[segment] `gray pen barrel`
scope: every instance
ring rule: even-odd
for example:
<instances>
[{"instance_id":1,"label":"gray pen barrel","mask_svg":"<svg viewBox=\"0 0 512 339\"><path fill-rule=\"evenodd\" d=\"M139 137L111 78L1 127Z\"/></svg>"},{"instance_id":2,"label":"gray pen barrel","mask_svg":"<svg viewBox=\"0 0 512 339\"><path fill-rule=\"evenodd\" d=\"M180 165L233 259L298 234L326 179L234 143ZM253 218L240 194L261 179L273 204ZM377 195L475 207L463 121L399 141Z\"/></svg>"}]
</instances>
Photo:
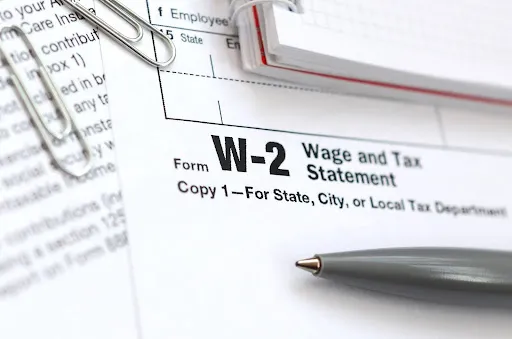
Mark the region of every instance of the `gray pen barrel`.
<instances>
[{"instance_id":1,"label":"gray pen barrel","mask_svg":"<svg viewBox=\"0 0 512 339\"><path fill-rule=\"evenodd\" d=\"M512 253L507 252L453 248L392 248L316 255L321 261L321 268L317 276L332 280L338 280L345 284L374 291L433 302L465 305L486 306L512 307Z\"/></svg>"}]
</instances>

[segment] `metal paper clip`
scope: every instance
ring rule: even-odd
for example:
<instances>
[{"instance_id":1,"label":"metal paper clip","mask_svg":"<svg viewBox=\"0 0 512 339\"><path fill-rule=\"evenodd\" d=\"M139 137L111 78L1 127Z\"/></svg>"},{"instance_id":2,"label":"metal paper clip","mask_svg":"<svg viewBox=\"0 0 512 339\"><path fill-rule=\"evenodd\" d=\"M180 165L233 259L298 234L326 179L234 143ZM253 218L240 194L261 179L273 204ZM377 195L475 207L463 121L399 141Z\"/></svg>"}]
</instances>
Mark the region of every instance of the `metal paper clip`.
<instances>
[{"instance_id":1,"label":"metal paper clip","mask_svg":"<svg viewBox=\"0 0 512 339\"><path fill-rule=\"evenodd\" d=\"M176 49L172 40L155 28L141 17L117 0L98 0L115 13L130 22L136 29L139 34L135 39L128 38L102 19L88 11L84 6L75 0L62 0L68 5L77 11L89 21L95 24L103 31L115 39L133 53L138 56L151 65L157 67L165 67L171 64L174 60L176 56ZM156 34L168 47L170 52L170 56L168 60L161 62L155 60L145 54L139 49L134 46L134 43L139 42L143 35L142 26Z\"/></svg>"},{"instance_id":2,"label":"metal paper clip","mask_svg":"<svg viewBox=\"0 0 512 339\"><path fill-rule=\"evenodd\" d=\"M91 149L85 139L78 130L74 119L71 113L66 107L60 94L53 83L41 59L25 33L19 26L4 27L0 34L10 30L14 31L20 36L37 64L37 73L41 79L45 89L49 94L57 112L63 120L64 128L58 133L51 130L44 120L27 90L11 58L0 47L0 59L7 68L10 74L11 80L16 92L35 125L37 130L41 137L53 160L62 171L74 177L80 177L88 173L92 167L93 157ZM82 169L78 171L73 171L67 168L58 158L53 150L51 137L62 140L74 131L83 150L86 163Z\"/></svg>"}]
</instances>

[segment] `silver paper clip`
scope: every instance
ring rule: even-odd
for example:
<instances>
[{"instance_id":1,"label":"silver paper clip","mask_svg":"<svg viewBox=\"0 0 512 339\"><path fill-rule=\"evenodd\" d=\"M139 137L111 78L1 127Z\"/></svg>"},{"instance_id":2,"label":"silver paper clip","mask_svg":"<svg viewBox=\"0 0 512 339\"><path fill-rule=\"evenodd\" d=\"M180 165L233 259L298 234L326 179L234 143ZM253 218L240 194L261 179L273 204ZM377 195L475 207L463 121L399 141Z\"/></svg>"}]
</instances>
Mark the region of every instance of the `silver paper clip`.
<instances>
[{"instance_id":1,"label":"silver paper clip","mask_svg":"<svg viewBox=\"0 0 512 339\"><path fill-rule=\"evenodd\" d=\"M171 64L174 60L176 56L176 49L174 44L171 39L156 29L149 23L130 9L117 0L98 0L115 13L128 21L137 31L137 36L134 38L130 38L121 33L109 24L91 12L76 0L63 0L66 4L74 9L88 20L96 25L103 31L108 34L133 53L151 65L157 67L165 67ZM135 43L139 42L143 35L143 27L153 32L168 46L170 52L170 56L167 61L161 62L153 59L145 54L139 49L135 47Z\"/></svg>"},{"instance_id":2,"label":"silver paper clip","mask_svg":"<svg viewBox=\"0 0 512 339\"><path fill-rule=\"evenodd\" d=\"M37 108L35 103L32 99L23 83L14 63L7 55L1 47L0 49L0 59L7 68L9 72L13 86L28 113L43 141L52 159L63 172L75 177L80 177L88 173L92 167L93 157L91 149L83 136L78 130L74 119L71 113L65 105L61 96L50 77L39 55L23 30L18 26L4 27L0 33L1 34L7 31L15 31L23 41L37 65L36 71L55 106L57 114L62 118L64 127L62 131L56 132L51 129L44 120L42 115ZM53 150L51 137L58 140L62 140L74 131L83 150L86 163L83 168L77 171L73 171L63 164L58 158Z\"/></svg>"}]
</instances>

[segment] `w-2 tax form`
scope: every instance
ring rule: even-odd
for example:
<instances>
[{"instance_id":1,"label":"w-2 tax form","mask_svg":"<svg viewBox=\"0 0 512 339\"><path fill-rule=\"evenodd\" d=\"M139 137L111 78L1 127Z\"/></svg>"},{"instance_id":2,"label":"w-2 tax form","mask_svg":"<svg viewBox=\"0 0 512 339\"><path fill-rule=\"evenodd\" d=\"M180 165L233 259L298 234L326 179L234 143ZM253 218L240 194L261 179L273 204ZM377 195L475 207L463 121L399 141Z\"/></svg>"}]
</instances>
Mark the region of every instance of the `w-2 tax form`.
<instances>
[{"instance_id":1,"label":"w-2 tax form","mask_svg":"<svg viewBox=\"0 0 512 339\"><path fill-rule=\"evenodd\" d=\"M305 275L294 267L295 261L313 253L395 246L453 246L511 249L510 198L512 159L512 115L465 111L325 93L244 73L240 65L240 42L228 21L228 3L223 0L139 0L130 2L133 9L174 40L177 50L176 62L167 68L155 70L110 41L102 40L118 157L127 213L130 247L142 335L145 339L222 337L227 338L460 338L509 338L512 328L507 312L459 308L409 301L341 288ZM165 58L160 42L147 36L142 43L145 52Z\"/></svg>"}]
</instances>

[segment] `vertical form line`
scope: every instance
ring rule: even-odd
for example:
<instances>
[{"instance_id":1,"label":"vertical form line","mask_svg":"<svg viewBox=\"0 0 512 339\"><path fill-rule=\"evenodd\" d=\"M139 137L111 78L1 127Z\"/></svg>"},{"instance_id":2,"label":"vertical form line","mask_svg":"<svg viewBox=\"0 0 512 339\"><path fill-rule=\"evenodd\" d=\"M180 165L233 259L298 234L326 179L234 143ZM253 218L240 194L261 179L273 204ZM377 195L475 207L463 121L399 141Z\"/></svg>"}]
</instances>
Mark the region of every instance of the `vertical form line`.
<instances>
[{"instance_id":1,"label":"vertical form line","mask_svg":"<svg viewBox=\"0 0 512 339\"><path fill-rule=\"evenodd\" d=\"M151 21L151 17L149 4L148 0L146 0L146 5L148 16L149 21L150 25L152 23Z\"/></svg>"},{"instance_id":2,"label":"vertical form line","mask_svg":"<svg viewBox=\"0 0 512 339\"><path fill-rule=\"evenodd\" d=\"M158 66L156 70L158 77L159 85L161 94L162 102L163 106L164 116L166 119L168 118L167 113L164 94L163 91L160 68ZM155 40L153 31L151 34L154 51L155 57L155 60L158 60L158 58ZM150 11L149 2L150 1L146 0L147 13L148 15L149 22L151 25L151 16Z\"/></svg>"},{"instance_id":3,"label":"vertical form line","mask_svg":"<svg viewBox=\"0 0 512 339\"><path fill-rule=\"evenodd\" d=\"M214 79L215 78L216 78L214 66L213 61L211 53L209 56L211 68L212 74Z\"/></svg>"},{"instance_id":4,"label":"vertical form line","mask_svg":"<svg viewBox=\"0 0 512 339\"><path fill-rule=\"evenodd\" d=\"M221 124L224 125L221 106L220 103L220 101L217 101L218 105L219 115L220 113Z\"/></svg>"},{"instance_id":5,"label":"vertical form line","mask_svg":"<svg viewBox=\"0 0 512 339\"><path fill-rule=\"evenodd\" d=\"M158 61L158 57L157 52L155 40L153 31L151 31L151 34L154 51L155 56L155 60ZM147 10L149 22L151 25L151 18L149 5L148 0L146 0ZM157 72L159 73L159 68L157 68Z\"/></svg>"},{"instance_id":6,"label":"vertical form line","mask_svg":"<svg viewBox=\"0 0 512 339\"><path fill-rule=\"evenodd\" d=\"M447 142L446 135L442 118L442 114L440 108L436 106L434 107L437 119L440 132L441 139L443 144L443 146L447 146Z\"/></svg>"},{"instance_id":7,"label":"vertical form line","mask_svg":"<svg viewBox=\"0 0 512 339\"><path fill-rule=\"evenodd\" d=\"M160 72L158 70L158 77L160 89L162 101L164 113L165 118L168 118L167 113L166 105L165 100L162 83L161 76Z\"/></svg>"},{"instance_id":8,"label":"vertical form line","mask_svg":"<svg viewBox=\"0 0 512 339\"><path fill-rule=\"evenodd\" d=\"M165 118L167 118L167 112L166 108L165 99L163 91L160 68L158 67L157 66L156 70L158 78L161 94L162 101L164 113ZM155 58L155 60L158 60L156 47L155 40L153 32L151 32L152 39L153 43Z\"/></svg>"}]
</instances>

